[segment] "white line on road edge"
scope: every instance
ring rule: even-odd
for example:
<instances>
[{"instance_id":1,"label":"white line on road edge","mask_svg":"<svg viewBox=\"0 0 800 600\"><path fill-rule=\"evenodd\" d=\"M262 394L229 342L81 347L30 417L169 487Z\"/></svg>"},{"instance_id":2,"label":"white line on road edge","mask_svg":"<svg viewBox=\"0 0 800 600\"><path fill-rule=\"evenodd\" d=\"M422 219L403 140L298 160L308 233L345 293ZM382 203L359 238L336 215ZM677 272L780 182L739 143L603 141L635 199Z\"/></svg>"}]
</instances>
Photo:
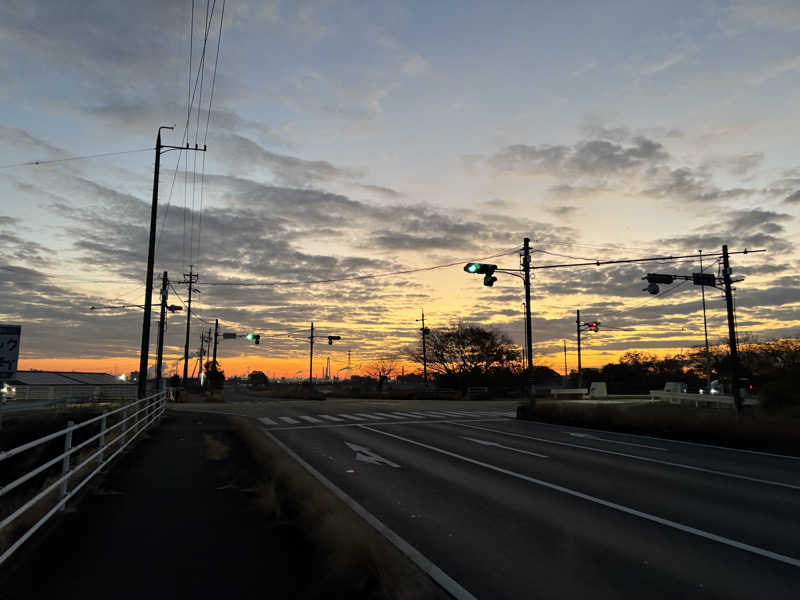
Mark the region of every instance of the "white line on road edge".
<instances>
[{"instance_id":1,"label":"white line on road edge","mask_svg":"<svg viewBox=\"0 0 800 600\"><path fill-rule=\"evenodd\" d=\"M796 490L800 490L800 485L797 485L751 477L743 475L720 471L658 459L629 454L621 452L575 444L506 431L460 423L453 423L464 427L498 433L505 435L538 441L551 444L571 447L606 454L615 455L642 461L648 462L727 477Z\"/></svg>"},{"instance_id":2,"label":"white line on road edge","mask_svg":"<svg viewBox=\"0 0 800 600\"><path fill-rule=\"evenodd\" d=\"M609 443L639 447L667 452L669 452L669 449L664 448L624 441L612 440L598 437L588 433L567 431L565 429L562 433L575 437L600 441Z\"/></svg>"},{"instance_id":3,"label":"white line on road edge","mask_svg":"<svg viewBox=\"0 0 800 600\"><path fill-rule=\"evenodd\" d=\"M264 429L264 434L288 454L321 483L389 541L401 552L436 582L441 587L457 600L478 600L475 597L416 549L358 503L345 492L324 476L268 430Z\"/></svg>"},{"instance_id":4,"label":"white line on road edge","mask_svg":"<svg viewBox=\"0 0 800 600\"><path fill-rule=\"evenodd\" d=\"M793 460L800 460L800 456L796 456L737 448L675 439L614 431L597 429L585 427L576 428L605 434L629 436L635 438L654 440L665 443L672 443L688 445L749 454L779 458ZM526 422L551 428L560 428L564 425L555 425L541 421L531 420L518 420L521 422Z\"/></svg>"},{"instance_id":5,"label":"white line on road edge","mask_svg":"<svg viewBox=\"0 0 800 600\"><path fill-rule=\"evenodd\" d=\"M318 416L323 419L329 420L335 422L342 422L343 420L344 419L338 417L326 414L319 414Z\"/></svg>"},{"instance_id":6,"label":"white line on road edge","mask_svg":"<svg viewBox=\"0 0 800 600\"><path fill-rule=\"evenodd\" d=\"M296 424L300 422L294 418L282 416L284 417L278 417L278 419L290 424Z\"/></svg>"},{"instance_id":7,"label":"white line on road edge","mask_svg":"<svg viewBox=\"0 0 800 600\"><path fill-rule=\"evenodd\" d=\"M277 423L273 420L267 417L262 417L258 419L259 421L266 425L276 425Z\"/></svg>"},{"instance_id":8,"label":"white line on road edge","mask_svg":"<svg viewBox=\"0 0 800 600\"><path fill-rule=\"evenodd\" d=\"M508 450L515 452L538 457L543 458L548 458L548 456L538 453L503 445L495 442L462 436L462 438L475 443L486 446L490 446Z\"/></svg>"},{"instance_id":9,"label":"white line on road edge","mask_svg":"<svg viewBox=\"0 0 800 600\"><path fill-rule=\"evenodd\" d=\"M473 464L522 480L585 500L687 533L781 562L796 567L800 568L800 559L794 558L741 542L660 517L623 505L612 502L565 487L521 474L516 472L417 441L371 427L367 425L359 425L360 428L403 441Z\"/></svg>"}]
</instances>

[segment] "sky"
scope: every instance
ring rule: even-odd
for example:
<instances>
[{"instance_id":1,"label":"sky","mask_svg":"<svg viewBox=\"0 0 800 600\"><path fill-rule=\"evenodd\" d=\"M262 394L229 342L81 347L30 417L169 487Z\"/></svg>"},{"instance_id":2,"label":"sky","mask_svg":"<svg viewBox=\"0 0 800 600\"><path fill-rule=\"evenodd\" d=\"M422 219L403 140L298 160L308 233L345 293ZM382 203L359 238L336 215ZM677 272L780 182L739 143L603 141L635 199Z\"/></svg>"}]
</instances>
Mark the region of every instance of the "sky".
<instances>
[{"instance_id":1,"label":"sky","mask_svg":"<svg viewBox=\"0 0 800 600\"><path fill-rule=\"evenodd\" d=\"M23 325L19 368L124 372L138 369L142 314L139 307L91 310L92 306L143 304L156 134L161 124L163 144L207 146L207 152L165 152L161 157L155 276L168 271L170 303L183 305L190 264L198 275L190 348L198 349L201 330L219 318L221 332L261 333L260 346L241 339L220 341L219 357L227 374L258 370L287 378L307 372L309 322L322 334L343 337L333 345L317 340L315 375L329 357L333 372L356 372L375 359L396 357L418 340L421 309L431 329L462 322L487 326L523 343L523 289L519 278L502 274L492 288L462 271L463 262L483 259L514 270L524 236L532 239L534 265L702 253L763 249L764 253L733 256L738 334L766 339L799 334L800 165L795 150L800 99L800 5L793 0L729 1L348 2L147 0L136 2L6 0L0 11L0 323ZM575 314L601 322L600 332L583 335L583 366L600 366L631 350L670 355L704 343L700 287L676 283L654 296L642 291L646 272L689 274L699 270L698 259L650 263L534 271L532 308L535 363L563 370L563 343L566 339L568 367L575 368ZM185 335L185 311L169 316L165 352L168 372L179 367ZM727 333L724 299L718 289L707 293L709 337L719 342ZM299 283L438 266L449 267L357 280L309 284ZM717 269L717 257L705 257L703 266Z\"/></svg>"}]
</instances>

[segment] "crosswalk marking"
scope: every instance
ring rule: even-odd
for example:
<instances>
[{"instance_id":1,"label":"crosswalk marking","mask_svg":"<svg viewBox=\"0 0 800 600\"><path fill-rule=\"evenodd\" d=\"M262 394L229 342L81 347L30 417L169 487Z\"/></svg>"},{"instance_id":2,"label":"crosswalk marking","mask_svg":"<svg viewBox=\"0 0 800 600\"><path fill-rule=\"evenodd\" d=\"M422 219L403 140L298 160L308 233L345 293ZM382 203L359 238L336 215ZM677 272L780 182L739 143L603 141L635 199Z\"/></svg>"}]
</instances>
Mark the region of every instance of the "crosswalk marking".
<instances>
[{"instance_id":1,"label":"crosswalk marking","mask_svg":"<svg viewBox=\"0 0 800 600\"><path fill-rule=\"evenodd\" d=\"M331 415L321 414L320 413L319 417L325 419L336 422L341 422L344 420L342 419Z\"/></svg>"},{"instance_id":2,"label":"crosswalk marking","mask_svg":"<svg viewBox=\"0 0 800 600\"><path fill-rule=\"evenodd\" d=\"M294 425L302 424L301 420L311 424L323 426L332 423L344 424L348 421L361 422L369 420L374 421L385 421L389 419L399 421L408 421L428 419L457 419L501 416L506 417L514 417L515 412L508 410L471 410L407 411L359 413L350 414L340 413L335 415L327 414L319 414L315 416L305 415L295 415L295 417L280 416L268 417L259 417L258 419L262 424L270 426L285 424Z\"/></svg>"}]
</instances>

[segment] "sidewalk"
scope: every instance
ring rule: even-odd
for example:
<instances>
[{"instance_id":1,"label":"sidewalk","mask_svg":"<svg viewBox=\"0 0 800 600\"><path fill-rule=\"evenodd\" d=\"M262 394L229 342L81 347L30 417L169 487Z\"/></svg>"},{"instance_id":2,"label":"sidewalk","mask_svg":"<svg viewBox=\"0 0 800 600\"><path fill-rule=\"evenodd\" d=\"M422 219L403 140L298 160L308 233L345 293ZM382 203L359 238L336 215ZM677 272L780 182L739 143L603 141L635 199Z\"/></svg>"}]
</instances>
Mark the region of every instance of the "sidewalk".
<instances>
[{"instance_id":1,"label":"sidewalk","mask_svg":"<svg viewBox=\"0 0 800 600\"><path fill-rule=\"evenodd\" d=\"M226 418L217 415L171 414L129 453L113 464L100 489L84 497L79 505L42 535L33 538L23 554L23 563L0 579L0 599L61 598L91 599L194 598L306 598L312 550L293 526L278 522L259 511L248 491L255 483L247 453L230 431Z\"/></svg>"}]
</instances>

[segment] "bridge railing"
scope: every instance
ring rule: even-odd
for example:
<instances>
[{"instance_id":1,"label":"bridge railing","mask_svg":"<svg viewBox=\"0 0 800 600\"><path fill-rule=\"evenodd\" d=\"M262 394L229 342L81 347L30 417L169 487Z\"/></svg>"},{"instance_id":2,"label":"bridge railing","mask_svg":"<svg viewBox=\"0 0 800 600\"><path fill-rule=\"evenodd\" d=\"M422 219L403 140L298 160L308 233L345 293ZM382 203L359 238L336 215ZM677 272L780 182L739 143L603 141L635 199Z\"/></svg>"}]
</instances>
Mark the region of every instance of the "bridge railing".
<instances>
[{"instance_id":1,"label":"bridge railing","mask_svg":"<svg viewBox=\"0 0 800 600\"><path fill-rule=\"evenodd\" d=\"M19 507L4 501L2 505L11 505L6 514L0 516L0 544L4 538L10 541L5 549L0 545L0 566L4 563L15 551L60 510L98 473L144 432L157 422L164 413L168 392L159 392L76 424L70 421L64 429L28 442L8 450L0 450L0 471L11 472L5 465L5 461L60 438L64 439L64 451L23 473L0 487L0 500L6 500L11 492L34 478L50 470L52 475L44 481L43 487L26 500L21 496ZM73 445L73 433L99 423L99 432L88 436L79 443ZM32 508L40 503L45 505L43 516L37 519L28 517L32 512ZM60 472L53 477L51 472L61 463Z\"/></svg>"}]
</instances>

